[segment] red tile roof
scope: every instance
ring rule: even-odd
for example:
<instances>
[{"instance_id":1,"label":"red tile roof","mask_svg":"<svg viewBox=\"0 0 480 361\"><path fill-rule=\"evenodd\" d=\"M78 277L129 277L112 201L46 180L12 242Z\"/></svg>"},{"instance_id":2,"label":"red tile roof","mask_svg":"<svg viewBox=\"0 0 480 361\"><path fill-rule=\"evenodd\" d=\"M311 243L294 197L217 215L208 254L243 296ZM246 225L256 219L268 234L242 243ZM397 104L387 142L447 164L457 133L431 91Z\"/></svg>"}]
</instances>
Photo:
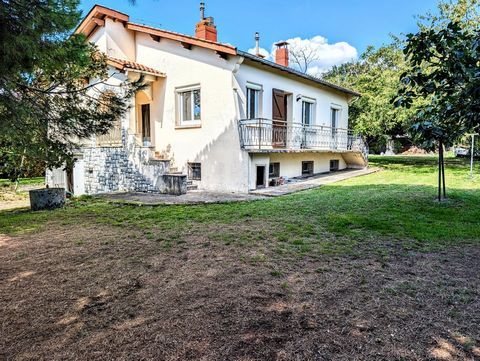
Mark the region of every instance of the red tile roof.
<instances>
[{"instance_id":1,"label":"red tile roof","mask_svg":"<svg viewBox=\"0 0 480 361\"><path fill-rule=\"evenodd\" d=\"M108 64L113 66L122 70L126 70L130 69L139 71L140 72L152 75L161 77L165 77L165 74L157 70L138 63L126 60L114 58L112 57L108 57L107 62Z\"/></svg>"},{"instance_id":2,"label":"red tile roof","mask_svg":"<svg viewBox=\"0 0 480 361\"><path fill-rule=\"evenodd\" d=\"M236 51L236 47L228 44L225 44L191 36L152 27L128 22L127 25L127 29L141 32L156 36L162 37L167 39L174 40L192 45L201 47L224 53L230 55L237 55Z\"/></svg>"},{"instance_id":3,"label":"red tile roof","mask_svg":"<svg viewBox=\"0 0 480 361\"><path fill-rule=\"evenodd\" d=\"M354 91L299 72L291 68L280 65L239 50L235 47L229 44L224 44L161 29L151 27L130 22L128 15L100 5L95 5L80 24L75 31L76 34L81 33L88 37L99 27L104 26L105 18L110 18L123 23L126 28L130 30L146 33L153 37L164 38L177 41L190 46L196 46L206 48L215 51L222 57L229 55L235 56L238 55L271 68L285 72L297 77L312 81L322 86L330 88L355 96L360 96L360 94ZM158 76L165 76L165 74L156 70L134 62L112 58L108 58L112 65L122 69L132 69Z\"/></svg>"}]
</instances>

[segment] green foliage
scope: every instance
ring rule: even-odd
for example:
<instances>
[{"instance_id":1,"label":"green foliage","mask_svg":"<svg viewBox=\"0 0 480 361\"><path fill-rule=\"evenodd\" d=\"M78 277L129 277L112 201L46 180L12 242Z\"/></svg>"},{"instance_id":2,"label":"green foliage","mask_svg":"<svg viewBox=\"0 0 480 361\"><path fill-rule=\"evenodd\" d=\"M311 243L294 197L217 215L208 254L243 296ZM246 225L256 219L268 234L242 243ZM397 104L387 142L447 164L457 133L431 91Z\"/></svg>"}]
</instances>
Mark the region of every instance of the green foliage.
<instances>
[{"instance_id":1,"label":"green foliage","mask_svg":"<svg viewBox=\"0 0 480 361\"><path fill-rule=\"evenodd\" d=\"M391 104L391 100L397 93L400 87L399 76L405 71L407 66L398 42L376 49L370 46L359 60L335 67L324 76L326 80L355 89L361 93L362 97L354 100L350 105L349 112L349 120L352 128L357 132L367 137L370 145L377 143L384 144L387 138L406 134L413 114L415 113L415 109L396 108Z\"/></svg>"},{"instance_id":2,"label":"green foliage","mask_svg":"<svg viewBox=\"0 0 480 361\"><path fill-rule=\"evenodd\" d=\"M112 125L127 109L127 100L139 84L131 84L119 87L106 86L105 81L113 75L108 73L105 56L100 54L94 46L86 42L83 35L71 34L73 28L80 21L79 0L44 1L40 0L1 0L0 5L0 109L0 163L3 172L7 171L10 177L14 179L27 173L31 167L55 167L69 162L79 139L88 137L96 133L105 133Z\"/></svg>"},{"instance_id":3,"label":"green foliage","mask_svg":"<svg viewBox=\"0 0 480 361\"><path fill-rule=\"evenodd\" d=\"M445 27L450 22L457 22L463 28L468 28L472 29L479 26L480 20L480 0L448 0L444 1L440 1L438 5L438 14L429 13L425 15L419 16L420 21L418 25L421 28L427 28L433 24L439 28Z\"/></svg>"},{"instance_id":4,"label":"green foliage","mask_svg":"<svg viewBox=\"0 0 480 361\"><path fill-rule=\"evenodd\" d=\"M443 64L443 59L434 57L435 51L430 53L429 46L435 46L427 41L416 40L410 34L405 43L395 38L392 44L378 48L369 47L359 60L335 67L324 76L326 80L355 89L361 93L362 97L353 101L350 107L349 114L351 126L357 132L366 136L370 145L385 144L387 138L411 133L411 126L415 123L414 131L420 130L416 117L420 114L428 113L433 105L442 101L446 108L452 106L435 97L433 90L417 96L405 89L416 84L406 79L406 75L421 72L424 79L440 86L450 81L459 84L455 77L440 79L442 72L437 72L438 77L431 79L429 74L433 73L438 63L445 68L448 64ZM453 51L450 64L457 62L459 69L464 61L470 62L478 53L478 30L480 22L480 0L459 0L457 1L441 1L438 6L438 14L427 14L419 17L419 26L421 34L448 29L448 24L455 23L460 28L459 32L465 33L477 31L477 42L450 44L441 45L441 52ZM408 103L408 107L396 107L390 102L397 97L398 93L406 95L400 102ZM471 81L478 64L470 63L469 68L472 72L466 77ZM409 53L417 58L433 55L430 60L425 59L415 64ZM463 54L461 46L465 46L476 53ZM423 124L421 128L428 132L428 124ZM420 144L431 149L433 144ZM462 36L457 32L449 34L453 36ZM411 139L423 143L425 139ZM408 46L404 52L401 50L404 45ZM410 43L416 41L417 47ZM467 79L462 75L456 74L462 78Z\"/></svg>"},{"instance_id":5,"label":"green foliage","mask_svg":"<svg viewBox=\"0 0 480 361\"><path fill-rule=\"evenodd\" d=\"M451 21L441 28L433 24L429 27L424 27L416 34L407 34L407 44L404 51L412 68L401 76L402 87L395 105L409 108L416 99L430 99L429 104L416 113L416 120L412 127L413 132L425 149L434 149L439 142L451 146L462 137L465 133L477 131L480 127L480 28L471 28L462 26L457 22Z\"/></svg>"}]
</instances>

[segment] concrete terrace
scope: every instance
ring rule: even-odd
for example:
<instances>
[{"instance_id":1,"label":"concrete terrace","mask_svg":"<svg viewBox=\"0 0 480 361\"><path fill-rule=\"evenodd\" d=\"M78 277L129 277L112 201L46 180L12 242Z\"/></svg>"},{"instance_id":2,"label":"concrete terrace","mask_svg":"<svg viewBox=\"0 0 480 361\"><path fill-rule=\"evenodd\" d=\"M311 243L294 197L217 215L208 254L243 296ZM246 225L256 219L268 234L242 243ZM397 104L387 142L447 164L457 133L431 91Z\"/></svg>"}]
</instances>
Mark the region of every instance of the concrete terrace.
<instances>
[{"instance_id":1,"label":"concrete terrace","mask_svg":"<svg viewBox=\"0 0 480 361\"><path fill-rule=\"evenodd\" d=\"M304 179L300 179L288 184L251 191L250 193L227 193L198 190L189 191L187 194L178 196L164 194L128 192L104 194L97 196L110 201L125 203L148 205L174 205L227 203L234 202L251 201L263 199L267 197L275 197L319 187L323 185L329 184L348 179L377 172L379 168L367 168L359 170L345 170L318 175Z\"/></svg>"},{"instance_id":2,"label":"concrete terrace","mask_svg":"<svg viewBox=\"0 0 480 361\"><path fill-rule=\"evenodd\" d=\"M379 168L366 168L358 170L349 169L326 173L317 175L303 179L299 179L290 183L278 186L259 189L250 192L250 194L261 196L275 197L310 189L320 187L324 185L360 176L371 174L379 171Z\"/></svg>"}]
</instances>

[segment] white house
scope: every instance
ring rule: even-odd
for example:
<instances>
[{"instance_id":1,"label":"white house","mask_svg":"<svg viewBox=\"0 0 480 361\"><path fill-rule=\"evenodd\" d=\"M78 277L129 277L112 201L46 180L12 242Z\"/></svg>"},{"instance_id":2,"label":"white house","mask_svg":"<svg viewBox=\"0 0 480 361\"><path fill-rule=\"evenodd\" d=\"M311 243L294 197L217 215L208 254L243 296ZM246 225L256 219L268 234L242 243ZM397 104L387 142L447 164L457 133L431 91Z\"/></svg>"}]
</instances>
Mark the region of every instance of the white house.
<instances>
[{"instance_id":1,"label":"white house","mask_svg":"<svg viewBox=\"0 0 480 361\"><path fill-rule=\"evenodd\" d=\"M234 46L217 42L217 30L211 17L205 18L203 4L201 4L201 18L195 29L194 37L130 22L129 15L101 6L95 5L75 31L83 34L108 56L112 83L119 83L143 75L148 87L136 94L130 112L109 133L84 141L73 169L48 172L47 180L50 185L65 185L75 194L90 194L115 191L139 191L184 193L187 185L207 190L233 192L247 192L256 188L272 186L296 177L304 177L339 169L366 167L367 153L361 138L353 135L348 129L348 102L359 93L298 72L288 66L288 44L279 42L275 62L239 50Z\"/></svg>"}]
</instances>

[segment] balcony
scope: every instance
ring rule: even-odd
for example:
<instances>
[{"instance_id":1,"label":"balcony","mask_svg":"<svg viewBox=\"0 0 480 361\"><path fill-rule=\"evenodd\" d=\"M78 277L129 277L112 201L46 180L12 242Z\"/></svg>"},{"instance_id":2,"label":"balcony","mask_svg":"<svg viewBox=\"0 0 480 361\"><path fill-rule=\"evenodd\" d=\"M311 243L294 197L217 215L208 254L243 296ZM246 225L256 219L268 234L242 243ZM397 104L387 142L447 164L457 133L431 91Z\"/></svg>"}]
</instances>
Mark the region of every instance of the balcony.
<instances>
[{"instance_id":1,"label":"balcony","mask_svg":"<svg viewBox=\"0 0 480 361\"><path fill-rule=\"evenodd\" d=\"M240 140L242 149L253 152L265 152L300 151L304 150L334 152L360 152L366 158L368 155L368 150L361 136L356 135L350 130L326 126L310 125L304 125L300 123L292 123L267 119L247 119L239 121L239 128Z\"/></svg>"},{"instance_id":2,"label":"balcony","mask_svg":"<svg viewBox=\"0 0 480 361\"><path fill-rule=\"evenodd\" d=\"M96 145L99 147L121 147L122 145L122 131L121 127L116 125L116 126L112 127L106 134L98 135L96 135Z\"/></svg>"}]
</instances>

